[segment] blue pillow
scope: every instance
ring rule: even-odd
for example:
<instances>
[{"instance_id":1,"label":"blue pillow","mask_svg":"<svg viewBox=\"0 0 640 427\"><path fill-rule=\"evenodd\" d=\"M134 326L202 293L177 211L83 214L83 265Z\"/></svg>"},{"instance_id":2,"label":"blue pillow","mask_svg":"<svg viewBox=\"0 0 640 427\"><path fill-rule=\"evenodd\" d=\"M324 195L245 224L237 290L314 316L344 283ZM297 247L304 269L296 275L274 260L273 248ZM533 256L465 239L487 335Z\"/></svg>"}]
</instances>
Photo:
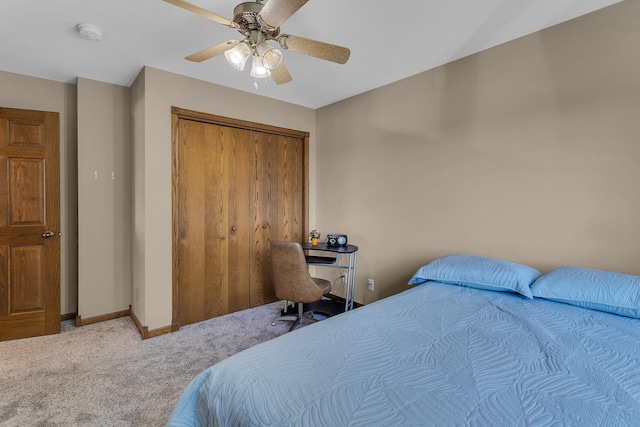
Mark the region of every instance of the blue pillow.
<instances>
[{"instance_id":1,"label":"blue pillow","mask_svg":"<svg viewBox=\"0 0 640 427\"><path fill-rule=\"evenodd\" d=\"M640 276L600 270L572 267L561 267L539 278L531 287L533 296L587 308L640 319Z\"/></svg>"},{"instance_id":2,"label":"blue pillow","mask_svg":"<svg viewBox=\"0 0 640 427\"><path fill-rule=\"evenodd\" d=\"M430 281L458 285L487 290L516 292L528 298L533 298L529 286L542 274L537 270L528 266L504 260L469 255L453 254L435 260L419 269L410 280L409 283L418 285Z\"/></svg>"}]
</instances>

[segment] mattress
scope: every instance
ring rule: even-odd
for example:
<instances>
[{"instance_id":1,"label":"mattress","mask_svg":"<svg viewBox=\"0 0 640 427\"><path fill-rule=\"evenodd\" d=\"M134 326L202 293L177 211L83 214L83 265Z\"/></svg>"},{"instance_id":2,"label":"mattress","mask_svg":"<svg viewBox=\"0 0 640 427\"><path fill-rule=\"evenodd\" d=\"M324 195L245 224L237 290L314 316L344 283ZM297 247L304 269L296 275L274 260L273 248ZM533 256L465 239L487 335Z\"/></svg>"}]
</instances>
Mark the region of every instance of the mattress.
<instances>
[{"instance_id":1,"label":"mattress","mask_svg":"<svg viewBox=\"0 0 640 427\"><path fill-rule=\"evenodd\" d=\"M640 424L640 320L614 315L541 299L529 299L513 294L429 282L391 297L289 333L241 352L211 367L195 378L183 393L169 421L170 426L396 426L428 425L527 426L565 425L619 426Z\"/></svg>"}]
</instances>

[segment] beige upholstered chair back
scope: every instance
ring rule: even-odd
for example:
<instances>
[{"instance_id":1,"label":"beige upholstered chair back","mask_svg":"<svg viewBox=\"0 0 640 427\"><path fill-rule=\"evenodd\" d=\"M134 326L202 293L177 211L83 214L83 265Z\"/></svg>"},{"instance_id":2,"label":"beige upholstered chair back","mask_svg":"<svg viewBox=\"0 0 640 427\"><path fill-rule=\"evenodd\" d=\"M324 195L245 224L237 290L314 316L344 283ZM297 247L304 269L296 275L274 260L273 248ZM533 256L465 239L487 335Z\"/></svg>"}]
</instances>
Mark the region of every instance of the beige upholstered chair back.
<instances>
[{"instance_id":1,"label":"beige upholstered chair back","mask_svg":"<svg viewBox=\"0 0 640 427\"><path fill-rule=\"evenodd\" d=\"M305 303L315 302L321 299L323 295L321 288L316 284L310 275L303 250L301 244L296 242L271 241L271 255L275 292L277 297L282 300Z\"/></svg>"}]
</instances>

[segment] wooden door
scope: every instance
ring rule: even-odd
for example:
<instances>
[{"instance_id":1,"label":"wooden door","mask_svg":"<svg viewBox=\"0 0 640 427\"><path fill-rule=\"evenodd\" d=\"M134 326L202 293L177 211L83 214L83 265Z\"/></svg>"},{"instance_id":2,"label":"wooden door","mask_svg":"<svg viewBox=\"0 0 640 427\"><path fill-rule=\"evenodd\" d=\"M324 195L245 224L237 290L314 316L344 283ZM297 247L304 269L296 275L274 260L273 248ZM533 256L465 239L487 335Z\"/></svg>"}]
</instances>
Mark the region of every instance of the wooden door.
<instances>
[{"instance_id":1,"label":"wooden door","mask_svg":"<svg viewBox=\"0 0 640 427\"><path fill-rule=\"evenodd\" d=\"M276 301L271 268L270 243L271 239L300 242L305 241L304 199L305 165L304 149L305 145L303 138L252 131L254 174L251 181L251 216L252 220L250 254L250 302L253 307Z\"/></svg>"},{"instance_id":2,"label":"wooden door","mask_svg":"<svg viewBox=\"0 0 640 427\"><path fill-rule=\"evenodd\" d=\"M50 334L60 333L60 310L59 167L59 113L54 113L0 108L0 341Z\"/></svg>"},{"instance_id":3,"label":"wooden door","mask_svg":"<svg viewBox=\"0 0 640 427\"><path fill-rule=\"evenodd\" d=\"M270 241L277 238L278 218L278 136L259 132L251 132L252 148L252 176L250 182L250 204L251 226L249 264L249 291L251 308L262 305L276 300L271 271L270 248Z\"/></svg>"},{"instance_id":4,"label":"wooden door","mask_svg":"<svg viewBox=\"0 0 640 427\"><path fill-rule=\"evenodd\" d=\"M305 207L306 203L306 191L305 187L307 182L305 166L307 162L305 152L305 141L300 137L281 135L278 139L278 195L278 228L277 239L285 241L298 242L308 241L308 227Z\"/></svg>"},{"instance_id":5,"label":"wooden door","mask_svg":"<svg viewBox=\"0 0 640 427\"><path fill-rule=\"evenodd\" d=\"M174 230L173 273L173 324L180 326L275 301L269 253L271 238L302 241L307 228L306 215L308 177L306 173L308 134L174 108L173 121L174 140L173 149L173 226Z\"/></svg>"},{"instance_id":6,"label":"wooden door","mask_svg":"<svg viewBox=\"0 0 640 427\"><path fill-rule=\"evenodd\" d=\"M177 211L179 232L177 244L179 262L174 277L179 283L179 299L180 325L186 325L250 307L249 291L246 285L249 281L249 213L248 209L250 168L249 153L249 133L242 130L189 120L180 120L179 128L180 138L178 161L179 181Z\"/></svg>"}]
</instances>

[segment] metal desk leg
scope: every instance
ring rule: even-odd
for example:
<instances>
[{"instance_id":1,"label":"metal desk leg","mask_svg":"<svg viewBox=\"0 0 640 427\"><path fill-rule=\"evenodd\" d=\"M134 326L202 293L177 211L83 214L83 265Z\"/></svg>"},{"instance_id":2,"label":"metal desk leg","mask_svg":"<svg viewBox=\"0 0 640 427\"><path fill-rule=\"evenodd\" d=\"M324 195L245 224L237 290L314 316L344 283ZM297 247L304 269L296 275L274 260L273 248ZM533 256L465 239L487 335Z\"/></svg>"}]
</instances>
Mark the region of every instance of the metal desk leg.
<instances>
[{"instance_id":1,"label":"metal desk leg","mask_svg":"<svg viewBox=\"0 0 640 427\"><path fill-rule=\"evenodd\" d=\"M354 302L355 288L356 266L356 260L357 252L352 252L354 253L349 253L347 265L346 289L345 296L345 311L353 309Z\"/></svg>"},{"instance_id":2,"label":"metal desk leg","mask_svg":"<svg viewBox=\"0 0 640 427\"><path fill-rule=\"evenodd\" d=\"M346 285L345 296L345 312L349 310L350 303L351 285L351 273L352 275L351 269L352 255L351 252L348 256L347 269Z\"/></svg>"},{"instance_id":3,"label":"metal desk leg","mask_svg":"<svg viewBox=\"0 0 640 427\"><path fill-rule=\"evenodd\" d=\"M350 289L351 290L350 301L350 309L353 309L354 302L355 296L355 283L356 277L357 255L357 251L352 253L353 257L352 268L352 275L351 279L352 281Z\"/></svg>"}]
</instances>

